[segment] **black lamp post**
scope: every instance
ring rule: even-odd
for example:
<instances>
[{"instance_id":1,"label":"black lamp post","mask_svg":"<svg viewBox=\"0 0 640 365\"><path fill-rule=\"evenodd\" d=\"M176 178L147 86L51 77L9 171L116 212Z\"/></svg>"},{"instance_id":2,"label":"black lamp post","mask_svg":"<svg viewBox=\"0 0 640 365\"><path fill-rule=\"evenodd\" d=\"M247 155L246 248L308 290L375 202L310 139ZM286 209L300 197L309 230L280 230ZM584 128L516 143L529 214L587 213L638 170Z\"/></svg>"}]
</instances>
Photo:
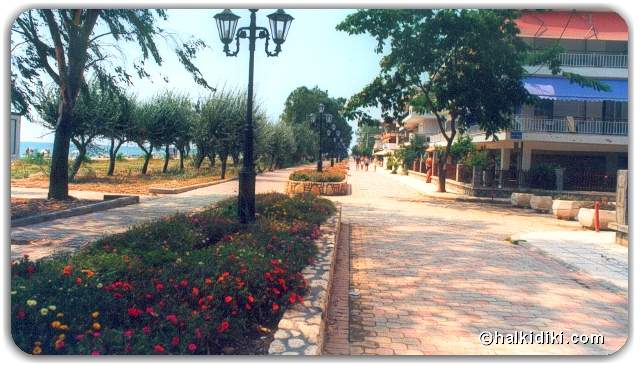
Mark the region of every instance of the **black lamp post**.
<instances>
[{"instance_id":1,"label":"black lamp post","mask_svg":"<svg viewBox=\"0 0 640 365\"><path fill-rule=\"evenodd\" d=\"M224 51L227 56L235 56L239 53L240 39L249 39L249 69L247 106L244 129L243 165L239 175L238 211L239 221L244 224L255 220L255 169L253 151L253 95L254 61L255 44L257 39L265 39L265 53L269 56L277 56L281 51L281 46L286 39L293 17L287 14L281 9L267 16L269 20L271 31L271 36L268 29L256 26L256 13L259 9L250 9L250 26L236 29L239 18L229 8L214 16L216 21L220 39L224 45ZM274 52L269 51L269 41L270 37L276 45ZM229 45L236 38L236 51L230 51Z\"/></svg>"},{"instance_id":2,"label":"black lamp post","mask_svg":"<svg viewBox=\"0 0 640 365\"><path fill-rule=\"evenodd\" d=\"M325 108L324 104L320 103L318 107L318 114L311 114L312 121L318 131L319 141L317 168L317 172L322 172L323 165L322 160L322 155L324 151L324 142L325 138L324 134L326 133L328 138L331 134L331 130L325 130L325 122L335 131L335 124L332 123L333 116L330 114L324 114Z\"/></svg>"}]
</instances>

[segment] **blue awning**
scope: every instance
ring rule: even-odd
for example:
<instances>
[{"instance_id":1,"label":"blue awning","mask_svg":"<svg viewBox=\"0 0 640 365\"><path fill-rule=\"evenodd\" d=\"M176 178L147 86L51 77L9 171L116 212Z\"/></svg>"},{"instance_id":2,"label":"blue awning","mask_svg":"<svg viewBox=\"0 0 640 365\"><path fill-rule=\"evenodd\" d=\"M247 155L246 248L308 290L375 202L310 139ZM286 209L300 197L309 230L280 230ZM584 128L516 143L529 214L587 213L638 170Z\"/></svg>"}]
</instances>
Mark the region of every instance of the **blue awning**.
<instances>
[{"instance_id":1,"label":"blue awning","mask_svg":"<svg viewBox=\"0 0 640 365\"><path fill-rule=\"evenodd\" d=\"M532 94L544 99L584 101L628 101L628 80L598 80L604 84L609 85L611 91L601 91L588 87L583 87L577 84L572 84L566 78L548 77L526 77L523 82L526 89Z\"/></svg>"}]
</instances>

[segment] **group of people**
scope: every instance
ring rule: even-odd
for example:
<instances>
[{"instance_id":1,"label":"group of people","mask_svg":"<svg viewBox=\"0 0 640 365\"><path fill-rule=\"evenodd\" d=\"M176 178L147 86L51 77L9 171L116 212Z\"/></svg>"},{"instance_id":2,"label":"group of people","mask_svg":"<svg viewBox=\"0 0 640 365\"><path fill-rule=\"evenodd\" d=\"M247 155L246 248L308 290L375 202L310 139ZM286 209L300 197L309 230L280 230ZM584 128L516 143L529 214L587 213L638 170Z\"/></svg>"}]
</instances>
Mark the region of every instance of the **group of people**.
<instances>
[{"instance_id":1,"label":"group of people","mask_svg":"<svg viewBox=\"0 0 640 365\"><path fill-rule=\"evenodd\" d=\"M369 165L372 162L367 155L363 156L356 155L355 154L354 159L356 163L356 170L367 171L368 171ZM374 165L374 171L375 169L375 162Z\"/></svg>"}]
</instances>

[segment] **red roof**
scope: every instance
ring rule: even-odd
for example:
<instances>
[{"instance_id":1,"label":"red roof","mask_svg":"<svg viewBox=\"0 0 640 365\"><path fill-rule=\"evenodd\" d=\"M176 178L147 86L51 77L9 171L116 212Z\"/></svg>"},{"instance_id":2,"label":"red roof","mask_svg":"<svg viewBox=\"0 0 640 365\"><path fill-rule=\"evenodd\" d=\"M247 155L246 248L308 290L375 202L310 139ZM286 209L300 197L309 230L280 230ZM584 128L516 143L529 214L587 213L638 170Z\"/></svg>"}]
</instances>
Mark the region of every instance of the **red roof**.
<instances>
[{"instance_id":1,"label":"red roof","mask_svg":"<svg viewBox=\"0 0 640 365\"><path fill-rule=\"evenodd\" d=\"M590 39L620 41L628 41L628 28L626 22L617 13L611 12L573 11L525 11L520 19L516 21L523 37L532 37L561 39Z\"/></svg>"}]
</instances>

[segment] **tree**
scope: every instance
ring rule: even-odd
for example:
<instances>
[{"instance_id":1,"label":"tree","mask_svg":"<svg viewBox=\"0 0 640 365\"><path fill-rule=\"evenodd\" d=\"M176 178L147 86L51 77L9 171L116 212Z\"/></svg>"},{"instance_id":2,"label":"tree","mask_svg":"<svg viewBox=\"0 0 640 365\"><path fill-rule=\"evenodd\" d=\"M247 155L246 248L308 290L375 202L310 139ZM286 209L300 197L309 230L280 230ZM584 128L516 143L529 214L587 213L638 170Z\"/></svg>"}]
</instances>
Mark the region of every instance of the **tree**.
<instances>
[{"instance_id":1,"label":"tree","mask_svg":"<svg viewBox=\"0 0 640 365\"><path fill-rule=\"evenodd\" d=\"M108 176L113 176L118 153L122 145L132 138L132 131L134 127L134 112L135 100L133 96L123 94L119 92L111 95L109 101L110 110L112 117L106 120L101 126L101 135L109 140L109 163L107 173Z\"/></svg>"},{"instance_id":2,"label":"tree","mask_svg":"<svg viewBox=\"0 0 640 365\"><path fill-rule=\"evenodd\" d=\"M101 133L105 125L112 124L114 120L118 118L117 105L115 101L117 91L100 85L95 79L89 84L87 89L80 93L73 114L75 122L71 131L71 141L74 145L78 153L70 168L69 179L74 179L81 166L82 162L86 160L88 150L94 141ZM48 90L43 91L39 97L33 100L33 106L37 113L41 116L43 125L51 130L55 130L59 115L59 104L60 96L53 87Z\"/></svg>"},{"instance_id":3,"label":"tree","mask_svg":"<svg viewBox=\"0 0 640 365\"><path fill-rule=\"evenodd\" d=\"M522 80L526 73L525 64L546 64L555 75L561 73L571 81L602 89L601 83L560 70L556 49L536 54L519 36L515 19L521 14L517 11L480 9L402 10L372 9L360 11L347 17L337 28L350 34L367 33L376 38L378 45L375 52L382 54L380 74L360 92L350 99L346 108L348 116L357 117L368 123L376 122L367 114L359 109L363 107L381 107L384 120L402 120L407 106L412 105L416 112L434 114L441 133L447 142L438 164L439 191L445 191L444 169L451 146L457 133L462 133L475 123L489 136L510 127L514 108L524 103L535 101L523 86Z\"/></svg>"},{"instance_id":4,"label":"tree","mask_svg":"<svg viewBox=\"0 0 640 365\"><path fill-rule=\"evenodd\" d=\"M142 79L150 76L144 65L150 59L160 66L163 62L156 44L157 37L169 38L169 33L158 26L158 21L167 19L166 10L132 9L29 9L19 15L11 28L12 104L22 108L33 103L37 87L50 80L58 87L60 96L58 118L55 124L55 134L51 165L49 188L49 199L68 199L68 158L70 141L75 123L73 116L78 96L86 78L86 73L90 71L101 83L118 84L129 84L133 81L128 66L122 62L126 59L113 54L113 46L127 42L135 43L142 54L132 66L136 75ZM175 52L179 60L199 85L210 88L198 69L192 62L198 50L206 45L200 40L191 40L180 44L176 42Z\"/></svg>"},{"instance_id":5,"label":"tree","mask_svg":"<svg viewBox=\"0 0 640 365\"><path fill-rule=\"evenodd\" d=\"M346 119L343 115L343 109L346 99L342 98L333 98L329 96L327 91L322 90L317 86L311 89L303 86L297 88L290 93L285 102L285 106L283 112L280 117L280 121L293 126L293 132L296 145L292 152L293 160L297 162L315 160L318 150L318 144L322 138L324 146L329 146L328 150L334 148L329 143L326 135L319 136L317 130L311 124L310 114L318 112L319 103L325 104L325 113L333 116L333 121L340 132L343 143L346 147L351 143L352 133L352 129L348 124Z\"/></svg>"}]
</instances>

